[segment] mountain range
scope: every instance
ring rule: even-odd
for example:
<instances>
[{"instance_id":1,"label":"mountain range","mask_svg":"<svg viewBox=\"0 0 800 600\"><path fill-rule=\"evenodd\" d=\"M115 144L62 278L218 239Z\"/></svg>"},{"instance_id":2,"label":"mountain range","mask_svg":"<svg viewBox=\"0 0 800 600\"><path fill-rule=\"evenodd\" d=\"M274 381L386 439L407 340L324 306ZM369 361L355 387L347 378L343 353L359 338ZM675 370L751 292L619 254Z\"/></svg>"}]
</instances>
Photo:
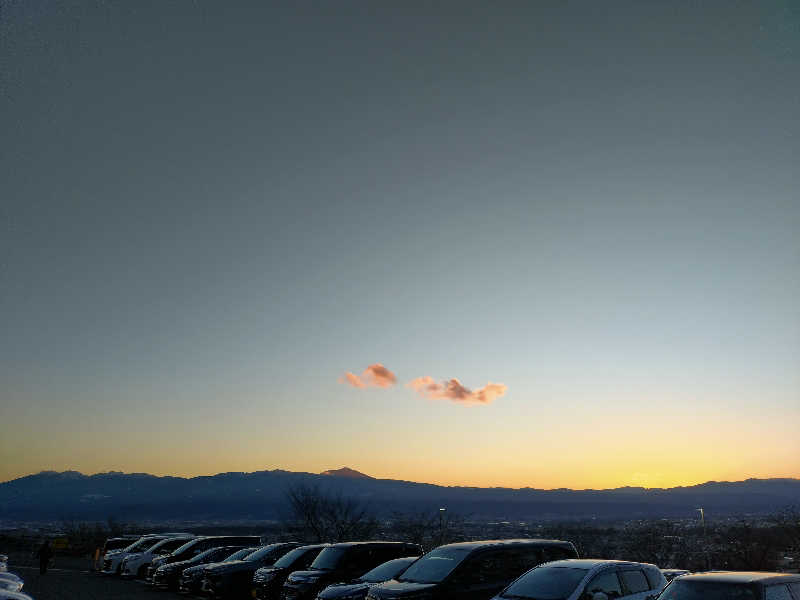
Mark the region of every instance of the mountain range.
<instances>
[{"instance_id":1,"label":"mountain range","mask_svg":"<svg viewBox=\"0 0 800 600\"><path fill-rule=\"evenodd\" d=\"M799 502L800 498L800 479L751 479L735 482L711 482L687 487L663 488L626 487L602 490L452 487L388 479L377 479L346 467L317 474L276 470L247 473L233 472L188 478L132 473L110 472L88 475L73 471L39 473L0 483L0 520L105 519L109 517L126 520L271 520L285 517L287 509L286 491L293 486L303 485L317 487L323 492L354 498L366 504L379 516L398 511L408 513L445 507L452 512L475 518L510 520L596 519L608 520L667 517L695 517L697 507L703 507L708 516L765 514Z\"/></svg>"}]
</instances>

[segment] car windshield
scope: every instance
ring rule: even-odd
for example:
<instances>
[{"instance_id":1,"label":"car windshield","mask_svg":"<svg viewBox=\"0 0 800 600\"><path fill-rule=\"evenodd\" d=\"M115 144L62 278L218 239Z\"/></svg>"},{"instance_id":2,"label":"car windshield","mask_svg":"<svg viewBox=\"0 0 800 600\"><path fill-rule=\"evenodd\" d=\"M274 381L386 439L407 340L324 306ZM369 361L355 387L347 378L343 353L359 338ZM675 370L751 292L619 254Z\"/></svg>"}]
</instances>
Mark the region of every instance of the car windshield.
<instances>
[{"instance_id":1,"label":"car windshield","mask_svg":"<svg viewBox=\"0 0 800 600\"><path fill-rule=\"evenodd\" d=\"M172 553L174 555L179 555L186 551L190 549L202 540L194 539L187 542L175 549Z\"/></svg>"},{"instance_id":2,"label":"car windshield","mask_svg":"<svg viewBox=\"0 0 800 600\"><path fill-rule=\"evenodd\" d=\"M347 550L347 548L328 547L322 550L312 564L310 569L323 570L334 570L341 561Z\"/></svg>"},{"instance_id":3,"label":"car windshield","mask_svg":"<svg viewBox=\"0 0 800 600\"><path fill-rule=\"evenodd\" d=\"M224 558L230 553L231 549L227 548L212 548L194 556L187 562L194 564L209 562Z\"/></svg>"},{"instance_id":4,"label":"car windshield","mask_svg":"<svg viewBox=\"0 0 800 600\"><path fill-rule=\"evenodd\" d=\"M260 548L245 557L243 560L248 561L260 561L264 559L268 559L271 555L275 553L277 549L273 546L267 546Z\"/></svg>"},{"instance_id":5,"label":"car windshield","mask_svg":"<svg viewBox=\"0 0 800 600\"><path fill-rule=\"evenodd\" d=\"M155 542L160 541L161 538L145 538L138 540L124 549L125 552L139 552L144 550L154 545Z\"/></svg>"},{"instance_id":6,"label":"car windshield","mask_svg":"<svg viewBox=\"0 0 800 600\"><path fill-rule=\"evenodd\" d=\"M432 551L423 556L408 568L398 580L403 582L424 583L438 583L445 579L465 558L469 554L470 550L463 548L453 548L443 547Z\"/></svg>"},{"instance_id":7,"label":"car windshield","mask_svg":"<svg viewBox=\"0 0 800 600\"><path fill-rule=\"evenodd\" d=\"M380 583L395 578L407 568L416 558L402 558L400 559L391 560L376 567L359 577L359 581L369 583Z\"/></svg>"},{"instance_id":8,"label":"car windshield","mask_svg":"<svg viewBox=\"0 0 800 600\"><path fill-rule=\"evenodd\" d=\"M662 600L755 600L759 598L756 587L751 584L732 582L689 580L679 578L673 580L664 590L658 598Z\"/></svg>"},{"instance_id":9,"label":"car windshield","mask_svg":"<svg viewBox=\"0 0 800 600\"><path fill-rule=\"evenodd\" d=\"M180 545L183 540L165 539L153 545L149 550L150 552L161 553L169 553L174 549L176 545Z\"/></svg>"},{"instance_id":10,"label":"car windshield","mask_svg":"<svg viewBox=\"0 0 800 600\"><path fill-rule=\"evenodd\" d=\"M105 551L124 548L130 544L131 540L129 539L112 539L106 541L105 546Z\"/></svg>"},{"instance_id":11,"label":"car windshield","mask_svg":"<svg viewBox=\"0 0 800 600\"><path fill-rule=\"evenodd\" d=\"M306 553L312 551L306 548L301 547L292 550L282 556L274 563L274 567L279 568L287 568L291 566L294 562L300 558Z\"/></svg>"},{"instance_id":12,"label":"car windshield","mask_svg":"<svg viewBox=\"0 0 800 600\"><path fill-rule=\"evenodd\" d=\"M254 552L258 548L251 547L239 550L228 556L221 562L225 562L237 560L242 560L250 554Z\"/></svg>"},{"instance_id":13,"label":"car windshield","mask_svg":"<svg viewBox=\"0 0 800 600\"><path fill-rule=\"evenodd\" d=\"M502 592L501 598L520 598L540 600L563 600L570 596L586 575L588 570L583 568L561 567L537 567L523 575Z\"/></svg>"}]
</instances>

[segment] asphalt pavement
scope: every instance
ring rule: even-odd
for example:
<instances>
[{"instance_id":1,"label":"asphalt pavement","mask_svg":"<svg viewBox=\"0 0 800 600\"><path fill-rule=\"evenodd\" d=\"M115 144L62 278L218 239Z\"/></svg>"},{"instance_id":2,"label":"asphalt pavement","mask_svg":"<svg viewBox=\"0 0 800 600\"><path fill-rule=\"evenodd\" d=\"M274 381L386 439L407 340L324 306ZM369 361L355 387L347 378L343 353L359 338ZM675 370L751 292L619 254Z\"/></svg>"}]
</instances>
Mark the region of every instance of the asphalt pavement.
<instances>
[{"instance_id":1,"label":"asphalt pavement","mask_svg":"<svg viewBox=\"0 0 800 600\"><path fill-rule=\"evenodd\" d=\"M175 600L180 597L174 593L153 589L137 580L122 580L117 577L103 576L87 570L52 568L44 575L40 575L38 567L9 565L9 571L15 572L25 580L23 591L37 600L156 600Z\"/></svg>"}]
</instances>

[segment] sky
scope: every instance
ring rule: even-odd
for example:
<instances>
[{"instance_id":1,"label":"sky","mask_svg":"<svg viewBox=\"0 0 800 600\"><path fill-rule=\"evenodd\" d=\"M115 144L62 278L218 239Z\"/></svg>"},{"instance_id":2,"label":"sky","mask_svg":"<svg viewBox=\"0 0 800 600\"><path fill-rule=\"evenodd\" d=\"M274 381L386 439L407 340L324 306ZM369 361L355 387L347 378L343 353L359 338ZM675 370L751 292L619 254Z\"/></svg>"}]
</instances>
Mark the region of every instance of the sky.
<instances>
[{"instance_id":1,"label":"sky","mask_svg":"<svg viewBox=\"0 0 800 600\"><path fill-rule=\"evenodd\" d=\"M454 485L553 488L663 487L753 477L800 477L800 5L795 2L348 2L54 2L1 0L0 16L0 482L42 470L119 471L187 476L270 469L317 472L346 465L373 476Z\"/></svg>"}]
</instances>

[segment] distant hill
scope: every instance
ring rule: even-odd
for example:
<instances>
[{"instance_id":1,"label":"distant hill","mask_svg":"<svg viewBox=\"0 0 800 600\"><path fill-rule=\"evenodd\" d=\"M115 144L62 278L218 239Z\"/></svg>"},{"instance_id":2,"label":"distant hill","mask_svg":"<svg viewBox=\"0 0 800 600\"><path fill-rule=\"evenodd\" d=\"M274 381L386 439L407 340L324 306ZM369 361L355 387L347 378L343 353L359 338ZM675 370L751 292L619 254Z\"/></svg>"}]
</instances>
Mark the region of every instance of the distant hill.
<instances>
[{"instance_id":1,"label":"distant hill","mask_svg":"<svg viewBox=\"0 0 800 600\"><path fill-rule=\"evenodd\" d=\"M360 472L347 467L342 467L342 468L333 470L329 470L323 471L320 475L352 478L373 479L374 478Z\"/></svg>"},{"instance_id":2,"label":"distant hill","mask_svg":"<svg viewBox=\"0 0 800 600\"><path fill-rule=\"evenodd\" d=\"M710 482L699 485L664 489L650 489L629 487L605 490L559 490L451 487L387 479L376 479L347 467L316 474L278 470L247 473L235 472L191 478L153 476L148 474L115 472L86 475L74 471L38 473L0 484L0 520L94 519L103 520L109 516L129 520L278 519L286 512L286 489L298 485L318 486L322 490L359 499L381 514L402 511L436 510L441 507L476 518L511 520L586 519L596 518L605 520L668 517L695 517L695 508L703 506L709 518L746 514L763 514L797 503L800 498L800 479L753 479L737 482Z\"/></svg>"}]
</instances>

